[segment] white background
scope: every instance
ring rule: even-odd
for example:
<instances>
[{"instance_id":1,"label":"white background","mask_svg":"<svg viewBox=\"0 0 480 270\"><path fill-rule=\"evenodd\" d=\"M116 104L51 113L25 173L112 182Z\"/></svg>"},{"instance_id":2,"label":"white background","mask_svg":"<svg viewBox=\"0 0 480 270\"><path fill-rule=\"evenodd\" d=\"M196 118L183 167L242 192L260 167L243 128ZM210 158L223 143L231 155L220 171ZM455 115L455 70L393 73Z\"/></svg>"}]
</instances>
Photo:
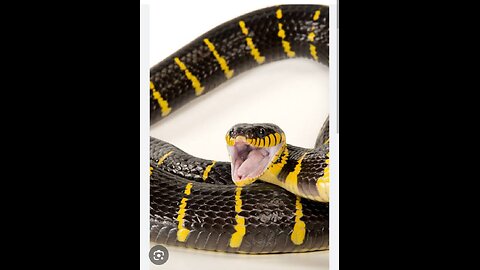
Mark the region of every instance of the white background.
<instances>
[{"instance_id":1,"label":"white background","mask_svg":"<svg viewBox=\"0 0 480 270\"><path fill-rule=\"evenodd\" d=\"M190 154L207 159L229 161L223 136L232 125L242 122L269 122L277 124L284 130L289 144L305 147L313 147L319 131L329 112L329 68L308 59L291 59L261 66L237 76L205 95L197 98L182 108L172 113L149 130L151 136L170 142ZM205 32L224 22L254 10L279 4L275 1L217 1L211 2L201 1L142 1L149 4L150 29L149 58L151 67ZM156 269L224 269L234 267L248 269L328 269L328 251L297 254L265 255L244 255L209 252L171 247L167 247L170 252L170 260L164 265L151 268ZM316 1L321 4L326 1Z\"/></svg>"}]
</instances>

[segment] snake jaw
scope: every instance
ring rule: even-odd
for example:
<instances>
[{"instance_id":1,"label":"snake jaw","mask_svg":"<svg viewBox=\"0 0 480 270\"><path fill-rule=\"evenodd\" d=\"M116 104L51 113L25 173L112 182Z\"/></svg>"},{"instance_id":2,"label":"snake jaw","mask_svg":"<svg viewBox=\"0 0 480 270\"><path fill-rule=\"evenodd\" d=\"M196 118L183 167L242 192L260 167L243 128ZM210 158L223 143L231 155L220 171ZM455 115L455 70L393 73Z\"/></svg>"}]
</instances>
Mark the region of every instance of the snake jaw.
<instances>
[{"instance_id":1,"label":"snake jaw","mask_svg":"<svg viewBox=\"0 0 480 270\"><path fill-rule=\"evenodd\" d=\"M240 136L235 139L233 145L227 145L231 161L232 181L238 186L246 186L256 181L263 174L278 155L278 152L283 148L283 144L279 144L271 147L257 147L248 143L244 136Z\"/></svg>"}]
</instances>

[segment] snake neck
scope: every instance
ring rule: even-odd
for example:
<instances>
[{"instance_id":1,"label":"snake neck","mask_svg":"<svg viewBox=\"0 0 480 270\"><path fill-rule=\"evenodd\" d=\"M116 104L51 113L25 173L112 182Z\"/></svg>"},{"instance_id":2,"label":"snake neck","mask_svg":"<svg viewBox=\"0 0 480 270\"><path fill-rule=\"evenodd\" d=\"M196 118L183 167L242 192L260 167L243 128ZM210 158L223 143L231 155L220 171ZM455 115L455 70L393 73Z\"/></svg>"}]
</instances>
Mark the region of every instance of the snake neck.
<instances>
[{"instance_id":1,"label":"snake neck","mask_svg":"<svg viewBox=\"0 0 480 270\"><path fill-rule=\"evenodd\" d=\"M288 145L287 146L276 161L272 163L262 176L259 179L266 182L277 185L288 190L298 196L316 201L325 202L329 202L329 153L323 150L329 148L315 149L309 149Z\"/></svg>"}]
</instances>

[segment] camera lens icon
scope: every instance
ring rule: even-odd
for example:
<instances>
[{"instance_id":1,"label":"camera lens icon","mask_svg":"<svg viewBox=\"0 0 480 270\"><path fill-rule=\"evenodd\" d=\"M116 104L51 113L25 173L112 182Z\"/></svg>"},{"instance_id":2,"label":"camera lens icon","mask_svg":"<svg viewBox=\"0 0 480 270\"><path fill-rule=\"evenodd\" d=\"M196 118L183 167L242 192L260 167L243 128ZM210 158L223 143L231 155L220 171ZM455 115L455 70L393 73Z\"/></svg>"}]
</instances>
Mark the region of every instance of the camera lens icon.
<instances>
[{"instance_id":1,"label":"camera lens icon","mask_svg":"<svg viewBox=\"0 0 480 270\"><path fill-rule=\"evenodd\" d=\"M154 252L153 253L153 260L164 260L164 254L166 253L162 252L164 251L158 250Z\"/></svg>"},{"instance_id":2,"label":"camera lens icon","mask_svg":"<svg viewBox=\"0 0 480 270\"><path fill-rule=\"evenodd\" d=\"M160 245L155 245L157 246L152 247L149 253L149 257L152 263L156 265L161 265L165 263L168 259L169 255L168 251L164 246Z\"/></svg>"}]
</instances>

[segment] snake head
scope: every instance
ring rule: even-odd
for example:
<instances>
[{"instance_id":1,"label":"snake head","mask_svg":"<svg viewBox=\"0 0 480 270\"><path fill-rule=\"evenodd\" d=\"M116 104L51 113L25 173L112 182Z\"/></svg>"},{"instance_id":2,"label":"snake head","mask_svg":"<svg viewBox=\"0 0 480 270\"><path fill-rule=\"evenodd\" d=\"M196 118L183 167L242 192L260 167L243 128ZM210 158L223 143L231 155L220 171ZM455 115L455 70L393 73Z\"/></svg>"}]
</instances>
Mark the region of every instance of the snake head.
<instances>
[{"instance_id":1,"label":"snake head","mask_svg":"<svg viewBox=\"0 0 480 270\"><path fill-rule=\"evenodd\" d=\"M275 162L283 151L286 145L286 140L284 132L277 126L273 124L264 123L260 124L248 124L242 123L234 126L227 132L226 137L227 147L231 161L231 172L233 182L238 186L244 186L252 183L264 174L271 164Z\"/></svg>"}]
</instances>

